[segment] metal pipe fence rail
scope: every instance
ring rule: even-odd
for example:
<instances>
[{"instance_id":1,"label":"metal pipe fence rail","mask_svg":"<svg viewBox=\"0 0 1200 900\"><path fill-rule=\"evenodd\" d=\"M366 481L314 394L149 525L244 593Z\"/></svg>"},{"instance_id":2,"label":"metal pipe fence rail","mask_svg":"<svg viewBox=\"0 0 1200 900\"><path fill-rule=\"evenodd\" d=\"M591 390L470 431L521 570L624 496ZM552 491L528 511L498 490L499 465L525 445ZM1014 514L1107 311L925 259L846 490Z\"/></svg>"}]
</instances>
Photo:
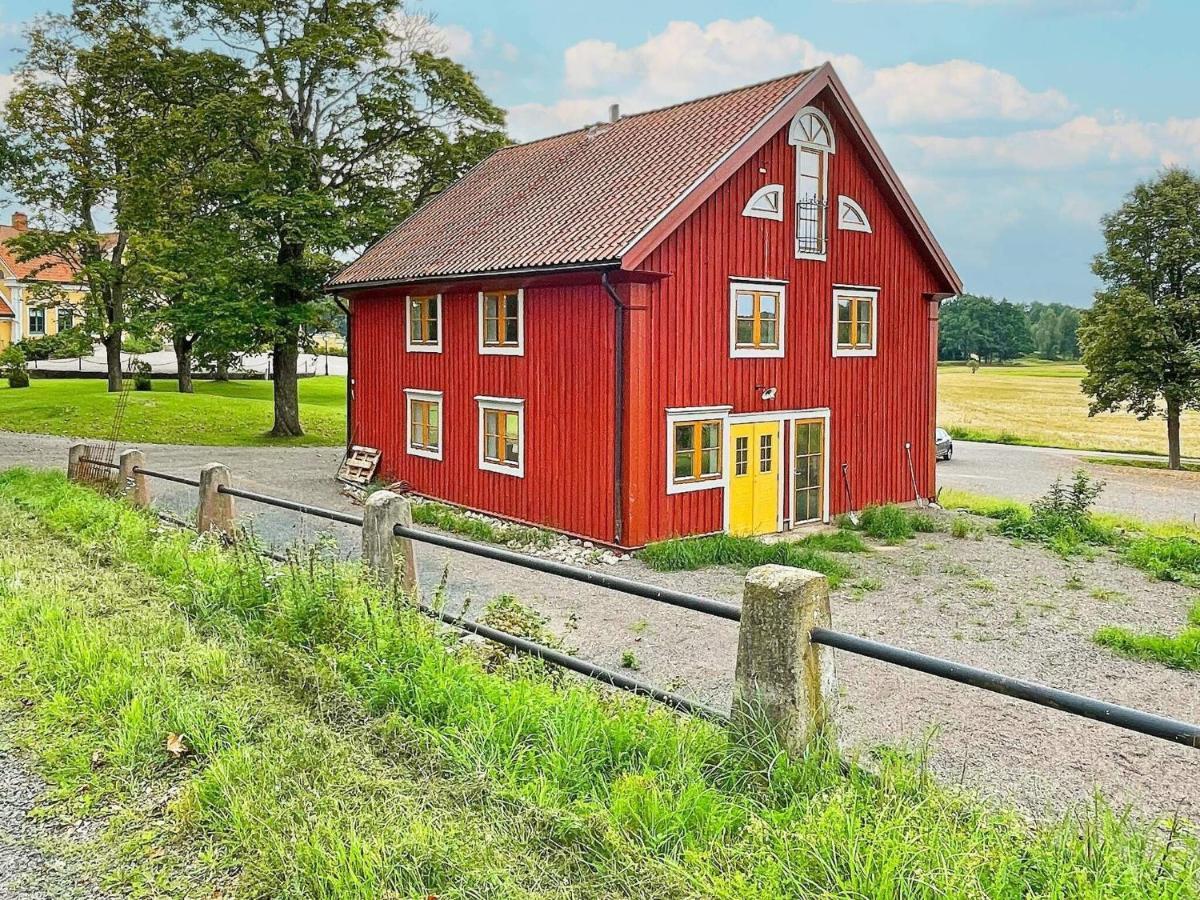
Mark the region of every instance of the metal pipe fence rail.
<instances>
[{"instance_id":1,"label":"metal pipe fence rail","mask_svg":"<svg viewBox=\"0 0 1200 900\"><path fill-rule=\"evenodd\" d=\"M1144 711L841 632L817 624L800 636L802 647L825 646L999 694L1200 750L1200 726ZM731 621L743 623L743 608L726 602L471 541L402 524L394 524L390 533L403 540L420 542L604 588ZM418 611L452 626L634 694L645 696L686 713L724 722L730 718L721 711L539 643L418 603ZM214 492L362 528L366 517L232 487L218 482ZM192 486L201 486L201 481L139 467L133 469L137 474ZM825 620L828 616L828 589L824 589Z\"/></svg>"}]
</instances>

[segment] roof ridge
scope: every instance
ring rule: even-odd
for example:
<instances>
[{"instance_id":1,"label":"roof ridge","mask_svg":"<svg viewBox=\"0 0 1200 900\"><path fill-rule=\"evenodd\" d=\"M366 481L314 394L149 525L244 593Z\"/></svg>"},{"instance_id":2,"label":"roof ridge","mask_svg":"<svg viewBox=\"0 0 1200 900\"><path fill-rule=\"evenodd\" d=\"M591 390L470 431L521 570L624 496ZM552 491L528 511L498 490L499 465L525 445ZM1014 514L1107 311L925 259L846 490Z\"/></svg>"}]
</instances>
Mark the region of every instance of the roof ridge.
<instances>
[{"instance_id":1,"label":"roof ridge","mask_svg":"<svg viewBox=\"0 0 1200 900\"><path fill-rule=\"evenodd\" d=\"M810 75L820 67L815 66L809 68L795 71L749 84L735 87L657 107L621 116L616 123L602 121L590 123L576 128L523 142L514 143L498 149L494 152L502 152L525 147L583 132L587 132L598 126L610 126L624 121L670 110L758 88L787 79Z\"/></svg>"}]
</instances>

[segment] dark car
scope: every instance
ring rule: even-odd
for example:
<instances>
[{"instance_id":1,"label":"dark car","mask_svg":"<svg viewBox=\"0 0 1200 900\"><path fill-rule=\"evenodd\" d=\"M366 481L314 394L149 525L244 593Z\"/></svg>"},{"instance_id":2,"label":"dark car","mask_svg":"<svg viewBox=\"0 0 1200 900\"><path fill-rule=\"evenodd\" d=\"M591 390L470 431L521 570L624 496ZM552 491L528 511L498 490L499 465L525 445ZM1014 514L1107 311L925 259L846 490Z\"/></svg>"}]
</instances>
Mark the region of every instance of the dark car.
<instances>
[{"instance_id":1,"label":"dark car","mask_svg":"<svg viewBox=\"0 0 1200 900\"><path fill-rule=\"evenodd\" d=\"M953 441L950 435L945 429L939 427L935 429L935 455L937 460L951 460L953 453Z\"/></svg>"}]
</instances>

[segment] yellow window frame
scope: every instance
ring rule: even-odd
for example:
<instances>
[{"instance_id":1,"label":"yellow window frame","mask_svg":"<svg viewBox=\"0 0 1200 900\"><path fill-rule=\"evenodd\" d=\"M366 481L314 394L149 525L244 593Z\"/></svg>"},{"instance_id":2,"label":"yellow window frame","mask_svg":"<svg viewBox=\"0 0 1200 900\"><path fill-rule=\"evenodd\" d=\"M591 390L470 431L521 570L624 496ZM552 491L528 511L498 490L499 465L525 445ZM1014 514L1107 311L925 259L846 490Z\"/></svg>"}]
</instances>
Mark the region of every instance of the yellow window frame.
<instances>
[{"instance_id":1,"label":"yellow window frame","mask_svg":"<svg viewBox=\"0 0 1200 900\"><path fill-rule=\"evenodd\" d=\"M706 419L674 423L672 434L672 474L673 482L679 484L720 479L723 475L722 444L722 420ZM680 475L678 465L681 454L690 454L690 475ZM705 474L703 465L705 454L714 454L716 461L716 470ZM691 447L680 449L679 442L680 432L691 432ZM706 428L711 428L716 437L716 443L708 446L703 445L703 438Z\"/></svg>"},{"instance_id":2,"label":"yellow window frame","mask_svg":"<svg viewBox=\"0 0 1200 900\"><path fill-rule=\"evenodd\" d=\"M847 343L839 339L837 345L839 349L852 350L869 350L875 346L876 297L871 294L846 292L835 294L835 315L837 319L837 330L839 335L843 324L849 324L851 340ZM862 321L859 317L860 304L865 301L871 313L867 321L867 340L861 343L857 338ZM841 317L842 301L848 301L850 318L846 320Z\"/></svg>"},{"instance_id":3,"label":"yellow window frame","mask_svg":"<svg viewBox=\"0 0 1200 900\"><path fill-rule=\"evenodd\" d=\"M440 316L440 304L437 294L428 296L414 296L409 298L409 344L422 346L435 345L439 342L440 335L431 336L435 326L440 324L438 320Z\"/></svg>"},{"instance_id":4,"label":"yellow window frame","mask_svg":"<svg viewBox=\"0 0 1200 900\"><path fill-rule=\"evenodd\" d=\"M484 438L482 455L484 460L489 463L516 468L520 467L520 460L523 449L521 445L521 437L520 412L511 410L483 407ZM516 459L509 459L506 452L509 440L514 444ZM489 440L495 440L496 456L489 455L487 451ZM512 424L513 437L509 438L509 429L510 419Z\"/></svg>"},{"instance_id":5,"label":"yellow window frame","mask_svg":"<svg viewBox=\"0 0 1200 900\"><path fill-rule=\"evenodd\" d=\"M764 350L775 350L779 348L780 314L782 306L782 294L778 291L736 288L734 294L735 340L735 347L739 349ZM770 297L774 300L775 308L774 322L775 330L775 339L767 344L762 341L762 301L764 297ZM752 315L748 317L738 315L737 302L740 295L750 295L753 299ZM737 324L744 321L752 321L752 340L748 343L735 339L738 333Z\"/></svg>"},{"instance_id":6,"label":"yellow window frame","mask_svg":"<svg viewBox=\"0 0 1200 900\"><path fill-rule=\"evenodd\" d=\"M521 343L521 328L522 302L518 291L495 291L483 293L483 327L482 343L484 347L518 347ZM516 324L516 339L506 340L507 326L510 321ZM489 340L487 336L489 323L495 323L496 340ZM495 303L494 313L489 310L489 305Z\"/></svg>"},{"instance_id":7,"label":"yellow window frame","mask_svg":"<svg viewBox=\"0 0 1200 900\"><path fill-rule=\"evenodd\" d=\"M440 403L434 400L410 398L410 423L409 445L412 449L436 451L440 448L441 428ZM436 408L438 421L434 424L433 415Z\"/></svg>"}]
</instances>

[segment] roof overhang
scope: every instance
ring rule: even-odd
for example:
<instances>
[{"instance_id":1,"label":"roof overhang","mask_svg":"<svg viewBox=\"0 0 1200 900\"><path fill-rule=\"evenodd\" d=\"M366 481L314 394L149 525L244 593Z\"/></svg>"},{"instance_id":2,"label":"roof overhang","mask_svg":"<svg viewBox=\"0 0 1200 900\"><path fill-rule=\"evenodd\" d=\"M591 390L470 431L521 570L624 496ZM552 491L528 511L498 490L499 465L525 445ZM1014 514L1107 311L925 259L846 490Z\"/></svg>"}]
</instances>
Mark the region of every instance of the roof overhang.
<instances>
[{"instance_id":1,"label":"roof overhang","mask_svg":"<svg viewBox=\"0 0 1200 900\"><path fill-rule=\"evenodd\" d=\"M629 271L621 268L620 260L615 259L582 264L521 268L405 279L382 280L347 284L326 284L324 289L329 293L337 295L355 294L360 296L376 291L398 288L434 293L447 293L457 288L484 282L490 287L498 289L597 283L602 272L609 272L612 283L651 282L666 277L663 273L641 270Z\"/></svg>"},{"instance_id":2,"label":"roof overhang","mask_svg":"<svg viewBox=\"0 0 1200 900\"><path fill-rule=\"evenodd\" d=\"M920 238L937 270L953 294L962 293L962 281L885 155L831 64L826 63L815 70L751 131L623 249L620 262L623 269L634 269L777 133L799 110L808 105L827 87L848 120L872 163L894 196L899 207Z\"/></svg>"}]
</instances>

